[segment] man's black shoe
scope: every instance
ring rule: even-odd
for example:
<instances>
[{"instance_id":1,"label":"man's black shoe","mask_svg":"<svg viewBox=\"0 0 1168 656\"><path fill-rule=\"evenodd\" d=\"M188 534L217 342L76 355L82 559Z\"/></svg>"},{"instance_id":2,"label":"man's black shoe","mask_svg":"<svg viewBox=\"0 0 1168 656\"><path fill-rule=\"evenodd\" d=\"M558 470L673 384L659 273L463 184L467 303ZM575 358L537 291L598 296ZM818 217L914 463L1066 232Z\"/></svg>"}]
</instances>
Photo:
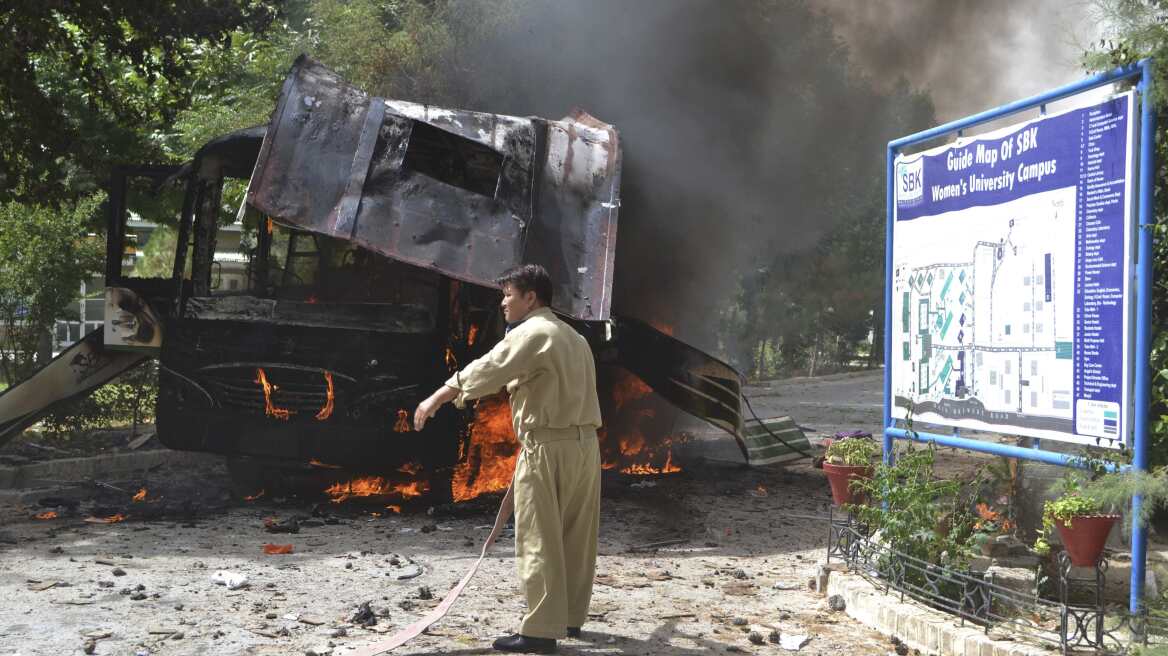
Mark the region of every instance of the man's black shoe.
<instances>
[{"instance_id":1,"label":"man's black shoe","mask_svg":"<svg viewBox=\"0 0 1168 656\"><path fill-rule=\"evenodd\" d=\"M567 627L567 637L572 638L581 638L581 627Z\"/></svg>"},{"instance_id":2,"label":"man's black shoe","mask_svg":"<svg viewBox=\"0 0 1168 656\"><path fill-rule=\"evenodd\" d=\"M509 636L497 639L493 644L494 649L507 652L543 654L556 654L556 640L547 638L530 637L518 634L514 634Z\"/></svg>"}]
</instances>

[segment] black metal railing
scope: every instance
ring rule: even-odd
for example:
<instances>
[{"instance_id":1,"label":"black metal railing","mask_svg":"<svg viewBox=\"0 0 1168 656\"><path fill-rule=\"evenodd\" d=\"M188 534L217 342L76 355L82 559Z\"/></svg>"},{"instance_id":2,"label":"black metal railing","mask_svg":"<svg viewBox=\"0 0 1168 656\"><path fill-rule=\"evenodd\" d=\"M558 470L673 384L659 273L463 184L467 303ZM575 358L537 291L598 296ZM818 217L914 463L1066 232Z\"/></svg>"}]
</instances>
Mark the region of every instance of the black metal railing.
<instances>
[{"instance_id":1,"label":"black metal railing","mask_svg":"<svg viewBox=\"0 0 1168 656\"><path fill-rule=\"evenodd\" d=\"M1105 603L1107 560L1102 558L1089 577L1075 577L1066 554L1060 554L1055 575L1058 597L1054 600L1040 597L1037 584L1030 590L1024 591L998 584L992 572L956 569L929 562L890 547L848 515L840 515L834 507L829 522L827 561L838 558L852 571L868 579L887 594L898 594L901 601L910 598L928 607L954 615L960 625L973 624L985 630L1057 646L1064 653L1084 649L1107 654L1125 654L1132 644L1148 644L1151 640L1164 641L1168 636L1168 617L1145 615L1132 617L1123 606L1108 607Z\"/></svg>"}]
</instances>

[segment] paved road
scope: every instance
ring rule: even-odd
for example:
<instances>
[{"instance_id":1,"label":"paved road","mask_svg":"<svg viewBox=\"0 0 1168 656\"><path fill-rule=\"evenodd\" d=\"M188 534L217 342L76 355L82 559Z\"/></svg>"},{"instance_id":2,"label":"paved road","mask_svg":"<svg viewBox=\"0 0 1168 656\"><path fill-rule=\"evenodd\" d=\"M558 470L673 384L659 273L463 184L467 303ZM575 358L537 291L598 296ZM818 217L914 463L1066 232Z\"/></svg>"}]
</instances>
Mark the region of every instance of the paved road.
<instances>
[{"instance_id":1,"label":"paved road","mask_svg":"<svg viewBox=\"0 0 1168 656\"><path fill-rule=\"evenodd\" d=\"M763 419L781 416L790 416L805 429L812 441L841 431L864 430L878 435L881 424L882 410L882 370L808 378L794 378L746 386L745 393L755 412ZM735 442L727 434L697 420L679 421L679 428L692 432L701 439L682 450L683 456L699 456L728 461L742 461L742 454ZM744 407L748 425L753 422L748 409Z\"/></svg>"},{"instance_id":2,"label":"paved road","mask_svg":"<svg viewBox=\"0 0 1168 656\"><path fill-rule=\"evenodd\" d=\"M881 426L883 371L873 371L809 378L795 378L746 387L745 393L758 415L762 418L785 415L792 416L799 425L813 429L816 434L832 434L838 431L863 430L876 434Z\"/></svg>"}]
</instances>

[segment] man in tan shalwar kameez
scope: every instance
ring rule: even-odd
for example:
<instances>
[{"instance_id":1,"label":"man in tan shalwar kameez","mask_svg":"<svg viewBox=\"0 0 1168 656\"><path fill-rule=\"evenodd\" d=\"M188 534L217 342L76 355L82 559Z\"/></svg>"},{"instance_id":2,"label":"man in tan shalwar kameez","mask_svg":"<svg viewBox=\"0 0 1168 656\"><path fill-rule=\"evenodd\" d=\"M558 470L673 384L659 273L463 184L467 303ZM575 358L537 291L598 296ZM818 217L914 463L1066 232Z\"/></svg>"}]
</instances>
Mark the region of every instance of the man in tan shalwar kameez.
<instances>
[{"instance_id":1,"label":"man in tan shalwar kameez","mask_svg":"<svg viewBox=\"0 0 1168 656\"><path fill-rule=\"evenodd\" d=\"M550 309L552 286L548 272L538 265L524 265L508 272L498 280L504 291L502 306L508 326L507 334L491 351L460 370L415 410L415 431L448 400L460 408L467 402L506 388L509 393L514 429L521 445L513 482L518 571L528 608L517 634L495 640L494 649L513 652L555 653L557 638L577 637L588 612L596 561L600 491L600 457L596 430L601 424L593 352L584 337L556 317Z\"/></svg>"}]
</instances>

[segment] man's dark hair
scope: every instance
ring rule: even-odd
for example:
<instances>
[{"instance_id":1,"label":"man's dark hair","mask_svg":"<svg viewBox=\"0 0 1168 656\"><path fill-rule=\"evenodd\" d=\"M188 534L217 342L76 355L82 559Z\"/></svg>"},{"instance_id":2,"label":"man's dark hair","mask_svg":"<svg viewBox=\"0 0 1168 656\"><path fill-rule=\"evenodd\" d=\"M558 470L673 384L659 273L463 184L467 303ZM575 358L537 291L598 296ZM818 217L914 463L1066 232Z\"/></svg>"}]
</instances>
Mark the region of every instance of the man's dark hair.
<instances>
[{"instance_id":1,"label":"man's dark hair","mask_svg":"<svg viewBox=\"0 0 1168 656\"><path fill-rule=\"evenodd\" d=\"M551 278L543 266L536 264L524 264L508 270L494 280L501 287L508 284L512 285L519 293L534 292L542 305L550 306L552 301L553 289Z\"/></svg>"}]
</instances>

